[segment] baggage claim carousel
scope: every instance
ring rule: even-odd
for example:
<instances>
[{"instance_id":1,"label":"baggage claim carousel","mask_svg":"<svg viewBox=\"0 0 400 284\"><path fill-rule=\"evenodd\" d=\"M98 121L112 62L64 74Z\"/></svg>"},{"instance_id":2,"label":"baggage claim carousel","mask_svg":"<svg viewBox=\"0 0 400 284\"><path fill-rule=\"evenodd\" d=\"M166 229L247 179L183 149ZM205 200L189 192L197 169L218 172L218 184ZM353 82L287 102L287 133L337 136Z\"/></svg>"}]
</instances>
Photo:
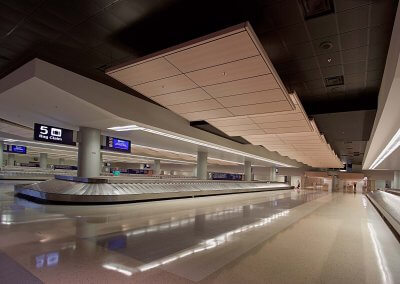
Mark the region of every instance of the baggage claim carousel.
<instances>
[{"instance_id":1,"label":"baggage claim carousel","mask_svg":"<svg viewBox=\"0 0 400 284\"><path fill-rule=\"evenodd\" d=\"M139 201L165 199L230 194L280 190L288 190L294 188L287 184L276 182L270 182L218 181L190 179L183 179L179 180L171 179L167 180L146 178L142 179L116 178L81 178L65 176L56 176L55 178L47 181L24 185L15 185L15 192L17 196L40 202L73 203L84 203L88 204L132 202Z\"/></svg>"}]
</instances>

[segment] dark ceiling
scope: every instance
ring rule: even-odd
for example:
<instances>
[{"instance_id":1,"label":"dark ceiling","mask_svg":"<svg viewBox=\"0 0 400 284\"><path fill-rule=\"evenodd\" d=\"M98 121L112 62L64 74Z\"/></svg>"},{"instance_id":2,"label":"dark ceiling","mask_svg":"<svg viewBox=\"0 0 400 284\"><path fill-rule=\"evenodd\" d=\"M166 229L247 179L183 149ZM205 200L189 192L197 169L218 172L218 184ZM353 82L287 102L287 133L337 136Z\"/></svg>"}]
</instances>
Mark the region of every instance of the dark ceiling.
<instances>
[{"instance_id":1,"label":"dark ceiling","mask_svg":"<svg viewBox=\"0 0 400 284\"><path fill-rule=\"evenodd\" d=\"M300 0L204 0L198 1L180 0L0 0L0 78L30 59L38 57L140 97L140 95L104 75L105 68L127 58L139 57L244 21L250 21L283 81L289 90L296 90L308 114L323 113L376 108L377 96L384 68L397 2L390 0L333 0L334 13L305 20ZM344 85L325 87L325 77L343 76ZM322 42L330 49L320 48Z\"/></svg>"}]
</instances>

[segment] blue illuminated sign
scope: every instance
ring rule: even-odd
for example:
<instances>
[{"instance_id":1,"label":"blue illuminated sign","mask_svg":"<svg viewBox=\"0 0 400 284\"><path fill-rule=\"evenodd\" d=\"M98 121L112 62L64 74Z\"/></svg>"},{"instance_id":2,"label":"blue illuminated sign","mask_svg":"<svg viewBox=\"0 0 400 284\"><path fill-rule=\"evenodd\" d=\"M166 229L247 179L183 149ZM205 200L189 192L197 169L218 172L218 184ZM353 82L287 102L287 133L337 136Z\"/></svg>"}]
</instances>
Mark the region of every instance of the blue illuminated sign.
<instances>
[{"instance_id":1,"label":"blue illuminated sign","mask_svg":"<svg viewBox=\"0 0 400 284\"><path fill-rule=\"evenodd\" d=\"M119 138L114 138L112 139L113 143L113 148L125 151L129 151L130 149L130 141L126 140L118 139Z\"/></svg>"},{"instance_id":2,"label":"blue illuminated sign","mask_svg":"<svg viewBox=\"0 0 400 284\"><path fill-rule=\"evenodd\" d=\"M21 154L26 154L27 152L27 148L25 146L13 145L5 145L5 147L3 151L5 152Z\"/></svg>"},{"instance_id":3,"label":"blue illuminated sign","mask_svg":"<svg viewBox=\"0 0 400 284\"><path fill-rule=\"evenodd\" d=\"M25 146L11 145L11 152L16 153L22 154L26 154L27 150L27 148Z\"/></svg>"},{"instance_id":4,"label":"blue illuminated sign","mask_svg":"<svg viewBox=\"0 0 400 284\"><path fill-rule=\"evenodd\" d=\"M123 139L112 137L106 136L106 142L105 146L102 146L103 149L105 149L113 151L125 152L130 153L131 151L131 141Z\"/></svg>"}]
</instances>

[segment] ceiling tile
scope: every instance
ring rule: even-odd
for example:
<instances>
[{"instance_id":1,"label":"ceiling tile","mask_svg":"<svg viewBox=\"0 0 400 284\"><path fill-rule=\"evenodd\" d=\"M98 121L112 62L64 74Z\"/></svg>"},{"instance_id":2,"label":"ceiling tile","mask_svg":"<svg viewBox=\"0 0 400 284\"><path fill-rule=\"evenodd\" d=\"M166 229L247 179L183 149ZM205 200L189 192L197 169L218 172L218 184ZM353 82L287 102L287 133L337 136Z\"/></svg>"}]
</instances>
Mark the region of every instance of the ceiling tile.
<instances>
[{"instance_id":1,"label":"ceiling tile","mask_svg":"<svg viewBox=\"0 0 400 284\"><path fill-rule=\"evenodd\" d=\"M43 8L65 21L73 25L76 25L83 22L84 20L88 18L88 13L84 12L84 9L80 9L71 5L71 1L47 1Z\"/></svg>"},{"instance_id":2,"label":"ceiling tile","mask_svg":"<svg viewBox=\"0 0 400 284\"><path fill-rule=\"evenodd\" d=\"M111 32L117 31L121 29L125 26L125 23L116 16L110 12L104 12L98 14L92 18L92 22L93 21L107 30Z\"/></svg>"},{"instance_id":3,"label":"ceiling tile","mask_svg":"<svg viewBox=\"0 0 400 284\"><path fill-rule=\"evenodd\" d=\"M305 82L306 85L308 89L313 89L324 88L325 86L324 80L321 77L321 79L310 81Z\"/></svg>"},{"instance_id":4,"label":"ceiling tile","mask_svg":"<svg viewBox=\"0 0 400 284\"><path fill-rule=\"evenodd\" d=\"M223 131L230 136L239 136L250 135L254 135L265 134L265 132L263 130L259 129L255 129L251 130L246 130L230 131Z\"/></svg>"},{"instance_id":5,"label":"ceiling tile","mask_svg":"<svg viewBox=\"0 0 400 284\"><path fill-rule=\"evenodd\" d=\"M360 61L364 61L366 60L367 52L367 46L363 46L363 47L356 48L343 51L342 53L343 59L344 64L349 63L357 62Z\"/></svg>"},{"instance_id":6,"label":"ceiling tile","mask_svg":"<svg viewBox=\"0 0 400 284\"><path fill-rule=\"evenodd\" d=\"M308 70L296 75L300 80L307 81L317 80L317 79L321 78L321 73L319 69L315 69L311 70Z\"/></svg>"},{"instance_id":7,"label":"ceiling tile","mask_svg":"<svg viewBox=\"0 0 400 284\"><path fill-rule=\"evenodd\" d=\"M267 53L269 58L275 63L278 63L286 61L289 59L289 55L288 51L286 47L283 43L279 36L275 31L272 31L267 33L259 34L259 39L260 41Z\"/></svg>"},{"instance_id":8,"label":"ceiling tile","mask_svg":"<svg viewBox=\"0 0 400 284\"><path fill-rule=\"evenodd\" d=\"M365 73L355 73L357 74L346 75L344 78L345 85L347 86L347 84L364 83L365 81Z\"/></svg>"},{"instance_id":9,"label":"ceiling tile","mask_svg":"<svg viewBox=\"0 0 400 284\"><path fill-rule=\"evenodd\" d=\"M226 63L245 58L260 55L252 40L247 32L243 31L236 34L231 35L183 50L166 56L164 57L183 72L189 72L217 65Z\"/></svg>"},{"instance_id":10,"label":"ceiling tile","mask_svg":"<svg viewBox=\"0 0 400 284\"><path fill-rule=\"evenodd\" d=\"M367 71L383 70L385 66L386 61L386 57L379 57L374 59L368 60L367 65Z\"/></svg>"},{"instance_id":11,"label":"ceiling tile","mask_svg":"<svg viewBox=\"0 0 400 284\"><path fill-rule=\"evenodd\" d=\"M383 71L384 70L376 70L378 71L373 71L367 72L367 80L370 81L380 81L382 79Z\"/></svg>"},{"instance_id":12,"label":"ceiling tile","mask_svg":"<svg viewBox=\"0 0 400 284\"><path fill-rule=\"evenodd\" d=\"M280 122L272 122L262 123L258 125L263 129L270 129L286 127L307 127L309 130L310 128L307 122L304 118L301 120L296 120Z\"/></svg>"},{"instance_id":13,"label":"ceiling tile","mask_svg":"<svg viewBox=\"0 0 400 284\"><path fill-rule=\"evenodd\" d=\"M368 59L370 60L372 59L383 58L381 57L386 58L388 49L388 45L384 43L382 44L370 45L369 48L368 55Z\"/></svg>"},{"instance_id":14,"label":"ceiling tile","mask_svg":"<svg viewBox=\"0 0 400 284\"><path fill-rule=\"evenodd\" d=\"M210 99L208 100L207 100L192 102L174 105L169 106L168 108L173 111L179 114L191 113L196 112L210 110L218 109L222 109L224 107L214 99Z\"/></svg>"},{"instance_id":15,"label":"ceiling tile","mask_svg":"<svg viewBox=\"0 0 400 284\"><path fill-rule=\"evenodd\" d=\"M334 86L325 88L327 89L327 95L332 97L333 96L339 96L344 95L345 90L345 86L341 85L343 86Z\"/></svg>"},{"instance_id":16,"label":"ceiling tile","mask_svg":"<svg viewBox=\"0 0 400 284\"><path fill-rule=\"evenodd\" d=\"M356 73L362 73L366 71L366 62L364 61L358 61L360 62L356 62L345 64L344 65L344 74L347 75L353 74Z\"/></svg>"},{"instance_id":17,"label":"ceiling tile","mask_svg":"<svg viewBox=\"0 0 400 284\"><path fill-rule=\"evenodd\" d=\"M321 67L328 67L342 64L342 62L341 57L339 52L334 52L332 53L322 54L318 56L318 60Z\"/></svg>"},{"instance_id":18,"label":"ceiling tile","mask_svg":"<svg viewBox=\"0 0 400 284\"><path fill-rule=\"evenodd\" d=\"M371 8L372 13L371 14L370 26L372 27L382 25L387 25L391 26L393 25L393 21L396 11L396 6L395 1L373 1Z\"/></svg>"},{"instance_id":19,"label":"ceiling tile","mask_svg":"<svg viewBox=\"0 0 400 284\"><path fill-rule=\"evenodd\" d=\"M302 113L290 113L292 114L279 115L281 114L265 115L250 116L252 121L253 121L260 124L262 123L275 122L294 121L297 120L304 120L304 117Z\"/></svg>"},{"instance_id":20,"label":"ceiling tile","mask_svg":"<svg viewBox=\"0 0 400 284\"><path fill-rule=\"evenodd\" d=\"M313 46L311 42L306 42L301 44L291 45L287 46L289 53L292 59L299 59L306 58L314 56L313 50Z\"/></svg>"},{"instance_id":21,"label":"ceiling tile","mask_svg":"<svg viewBox=\"0 0 400 284\"><path fill-rule=\"evenodd\" d=\"M281 102L276 102L266 103L251 105L235 107L228 108L229 111L235 115L245 115L261 113L275 112L291 110L291 107L287 101L279 101Z\"/></svg>"},{"instance_id":22,"label":"ceiling tile","mask_svg":"<svg viewBox=\"0 0 400 284\"><path fill-rule=\"evenodd\" d=\"M303 23L299 24L298 24L283 28L283 29L278 30L286 44L287 45L292 45L301 43L308 42L310 41Z\"/></svg>"},{"instance_id":23,"label":"ceiling tile","mask_svg":"<svg viewBox=\"0 0 400 284\"><path fill-rule=\"evenodd\" d=\"M330 53L334 52L338 52L340 50L339 43L339 39L338 35L334 35L332 36L326 37L315 40L312 42L314 46L314 49L317 55L322 54ZM328 43L332 44L331 48L327 49L324 49L322 44L324 44L325 42L325 47L327 43Z\"/></svg>"},{"instance_id":24,"label":"ceiling tile","mask_svg":"<svg viewBox=\"0 0 400 284\"><path fill-rule=\"evenodd\" d=\"M261 56L257 56L248 58L224 64L191 72L186 74L189 78L193 80L196 84L200 86L204 86L242 79L261 75L271 73L268 67L265 62Z\"/></svg>"},{"instance_id":25,"label":"ceiling tile","mask_svg":"<svg viewBox=\"0 0 400 284\"><path fill-rule=\"evenodd\" d=\"M216 99L225 107L230 107L237 106L254 104L261 103L279 101L281 101L286 99L281 89L274 89L270 90L262 91L258 92L250 93L239 95L223 97Z\"/></svg>"},{"instance_id":26,"label":"ceiling tile","mask_svg":"<svg viewBox=\"0 0 400 284\"><path fill-rule=\"evenodd\" d=\"M365 28L367 29L363 29L355 30L350 32L344 33L340 35L341 42L341 46L343 50L351 49L367 45L368 43L368 35L369 29Z\"/></svg>"},{"instance_id":27,"label":"ceiling tile","mask_svg":"<svg viewBox=\"0 0 400 284\"><path fill-rule=\"evenodd\" d=\"M152 101L153 100L160 104L167 106L191 102L204 100L209 99L211 99L211 96L207 94L204 90L200 88L195 88L197 89L192 89L184 91L166 94L167 95L163 95L152 97Z\"/></svg>"},{"instance_id":28,"label":"ceiling tile","mask_svg":"<svg viewBox=\"0 0 400 284\"><path fill-rule=\"evenodd\" d=\"M316 57L310 57L312 58L303 59L292 61L291 62L292 68L298 71L306 71L318 68L318 62Z\"/></svg>"},{"instance_id":29,"label":"ceiling tile","mask_svg":"<svg viewBox=\"0 0 400 284\"><path fill-rule=\"evenodd\" d=\"M378 44L382 44L387 43L388 46L390 39L392 31L392 27L390 26L377 26L375 27L370 28L370 37L369 44L373 45Z\"/></svg>"},{"instance_id":30,"label":"ceiling tile","mask_svg":"<svg viewBox=\"0 0 400 284\"><path fill-rule=\"evenodd\" d=\"M321 72L322 71L324 77L328 77L337 76L343 75L343 65L337 65L333 66L325 67L321 68Z\"/></svg>"},{"instance_id":31,"label":"ceiling tile","mask_svg":"<svg viewBox=\"0 0 400 284\"><path fill-rule=\"evenodd\" d=\"M245 79L224 83L208 86L203 88L211 95L216 98L232 95L242 94L264 90L275 89L280 87L272 74L267 74L269 75L264 75L256 77Z\"/></svg>"},{"instance_id":32,"label":"ceiling tile","mask_svg":"<svg viewBox=\"0 0 400 284\"><path fill-rule=\"evenodd\" d=\"M311 19L310 19L306 21L308 29L313 40L333 35L336 35L338 32L336 25L335 15L334 14L330 14L328 15L322 16Z\"/></svg>"},{"instance_id":33,"label":"ceiling tile","mask_svg":"<svg viewBox=\"0 0 400 284\"><path fill-rule=\"evenodd\" d=\"M348 32L354 30L365 28L369 25L368 24L369 6L361 6L361 7L349 10L347 10L343 12L337 13L337 16L340 33Z\"/></svg>"},{"instance_id":34,"label":"ceiling tile","mask_svg":"<svg viewBox=\"0 0 400 284\"><path fill-rule=\"evenodd\" d=\"M209 119L218 118L229 117L233 115L228 111L225 109L217 109L215 110L210 110L195 112L183 114L181 116L185 118L190 121L206 120Z\"/></svg>"},{"instance_id":35,"label":"ceiling tile","mask_svg":"<svg viewBox=\"0 0 400 284\"><path fill-rule=\"evenodd\" d=\"M133 88L137 91L141 93L146 96L151 97L164 94L181 91L191 89L197 88L197 86L189 79L184 75L179 75L177 76L171 77L134 86Z\"/></svg>"},{"instance_id":36,"label":"ceiling tile","mask_svg":"<svg viewBox=\"0 0 400 284\"><path fill-rule=\"evenodd\" d=\"M318 96L320 98L325 98L327 93L327 90L324 86L323 88L315 89L311 89L310 91L311 95L316 96Z\"/></svg>"},{"instance_id":37,"label":"ceiling tile","mask_svg":"<svg viewBox=\"0 0 400 284\"><path fill-rule=\"evenodd\" d=\"M179 70L163 58L156 58L156 59L142 63L129 66L123 69L120 69L114 72L110 73L110 76L117 78L121 82L129 86L134 86L140 84L173 76L181 74Z\"/></svg>"},{"instance_id":38,"label":"ceiling tile","mask_svg":"<svg viewBox=\"0 0 400 284\"><path fill-rule=\"evenodd\" d=\"M214 119L208 120L209 123L217 127L234 126L243 125L247 125L254 124L254 122L246 116L242 116L240 117L234 117L218 119Z\"/></svg>"},{"instance_id":39,"label":"ceiling tile","mask_svg":"<svg viewBox=\"0 0 400 284\"><path fill-rule=\"evenodd\" d=\"M303 22L303 18L299 8L296 0L284 0L286 1L281 1L275 4L268 7L268 14L272 19L275 27L279 28L296 24ZM286 11L283 14L282 11Z\"/></svg>"},{"instance_id":40,"label":"ceiling tile","mask_svg":"<svg viewBox=\"0 0 400 284\"><path fill-rule=\"evenodd\" d=\"M301 126L297 127L288 127L282 128L266 129L264 130L266 134L267 133L271 134L286 133L294 133L301 132L310 131L309 127L305 126Z\"/></svg>"},{"instance_id":41,"label":"ceiling tile","mask_svg":"<svg viewBox=\"0 0 400 284\"><path fill-rule=\"evenodd\" d=\"M239 125L225 126L222 127L220 125L218 128L224 132L231 131L236 131L249 130L260 129L260 127L256 124L252 123L254 124L243 125Z\"/></svg>"},{"instance_id":42,"label":"ceiling tile","mask_svg":"<svg viewBox=\"0 0 400 284\"><path fill-rule=\"evenodd\" d=\"M342 11L351 9L366 5L370 4L371 0L334 0L334 5L336 13L337 12L342 12Z\"/></svg>"}]
</instances>

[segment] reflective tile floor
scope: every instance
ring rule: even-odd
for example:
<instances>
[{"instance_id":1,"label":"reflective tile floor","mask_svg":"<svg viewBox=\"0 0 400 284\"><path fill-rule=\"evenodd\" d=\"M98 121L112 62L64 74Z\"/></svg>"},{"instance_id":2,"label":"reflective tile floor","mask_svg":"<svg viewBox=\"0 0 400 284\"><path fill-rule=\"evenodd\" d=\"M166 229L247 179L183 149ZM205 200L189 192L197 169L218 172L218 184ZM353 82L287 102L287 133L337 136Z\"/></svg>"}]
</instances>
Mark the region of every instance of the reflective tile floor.
<instances>
[{"instance_id":1,"label":"reflective tile floor","mask_svg":"<svg viewBox=\"0 0 400 284\"><path fill-rule=\"evenodd\" d=\"M0 186L0 283L200 283L400 283L400 245L367 199L361 194L328 193L307 191L281 191L149 202L130 204L91 206L41 205L13 197L13 184L2 182Z\"/></svg>"}]
</instances>

